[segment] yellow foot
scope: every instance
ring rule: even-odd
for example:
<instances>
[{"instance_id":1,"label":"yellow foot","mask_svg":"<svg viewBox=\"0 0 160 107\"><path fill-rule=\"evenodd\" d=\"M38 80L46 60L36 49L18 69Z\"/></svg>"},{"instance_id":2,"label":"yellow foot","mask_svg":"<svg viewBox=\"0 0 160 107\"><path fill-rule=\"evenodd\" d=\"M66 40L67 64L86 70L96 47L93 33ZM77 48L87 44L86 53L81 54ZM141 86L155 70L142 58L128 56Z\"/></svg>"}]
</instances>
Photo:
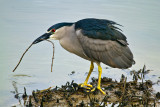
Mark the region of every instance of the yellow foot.
<instances>
[{"instance_id":1,"label":"yellow foot","mask_svg":"<svg viewBox=\"0 0 160 107\"><path fill-rule=\"evenodd\" d=\"M88 89L92 88L92 85L83 83L79 84L79 86L84 88Z\"/></svg>"},{"instance_id":2,"label":"yellow foot","mask_svg":"<svg viewBox=\"0 0 160 107\"><path fill-rule=\"evenodd\" d=\"M93 92L97 89L103 94L106 95L106 94L102 89L97 87L98 88L95 88L90 91Z\"/></svg>"}]
</instances>

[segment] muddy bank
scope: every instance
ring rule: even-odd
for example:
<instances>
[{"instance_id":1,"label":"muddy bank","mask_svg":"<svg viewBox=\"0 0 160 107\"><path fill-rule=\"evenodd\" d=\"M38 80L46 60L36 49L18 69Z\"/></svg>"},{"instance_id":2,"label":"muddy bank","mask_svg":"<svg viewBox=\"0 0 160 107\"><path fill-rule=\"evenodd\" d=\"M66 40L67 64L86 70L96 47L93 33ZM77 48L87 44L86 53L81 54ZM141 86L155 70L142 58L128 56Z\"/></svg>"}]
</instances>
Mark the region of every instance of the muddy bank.
<instances>
[{"instance_id":1,"label":"muddy bank","mask_svg":"<svg viewBox=\"0 0 160 107\"><path fill-rule=\"evenodd\" d=\"M90 106L92 107L97 106L101 106L103 107L108 105L114 107L118 106L125 107L139 107L143 106L150 107L159 107L160 105L160 93L158 92L154 92L154 90L152 86L157 83L154 83L150 80L145 80L145 74L149 73L149 70L146 70L145 67L144 68L139 70L140 71L131 71L130 73L133 77L132 81L127 82L127 78L123 75L122 75L120 80L118 81L110 79L112 78L103 77L101 82L102 86L101 84L102 89L106 92L106 95L104 95L98 90L93 91L95 92L91 92L91 90L96 87L97 83L97 79L92 77L92 81L90 83L94 87L92 88L86 87L81 87L76 83L74 81L70 82L68 82L60 87L49 88L45 90L36 90L32 92L32 95L27 95L25 87L24 89L24 93L25 94L21 95L17 93L15 94L15 98L17 98L21 104L21 105L29 107L35 106L48 107L55 107L59 106L59 107L63 106L76 107L83 107Z\"/></svg>"}]
</instances>

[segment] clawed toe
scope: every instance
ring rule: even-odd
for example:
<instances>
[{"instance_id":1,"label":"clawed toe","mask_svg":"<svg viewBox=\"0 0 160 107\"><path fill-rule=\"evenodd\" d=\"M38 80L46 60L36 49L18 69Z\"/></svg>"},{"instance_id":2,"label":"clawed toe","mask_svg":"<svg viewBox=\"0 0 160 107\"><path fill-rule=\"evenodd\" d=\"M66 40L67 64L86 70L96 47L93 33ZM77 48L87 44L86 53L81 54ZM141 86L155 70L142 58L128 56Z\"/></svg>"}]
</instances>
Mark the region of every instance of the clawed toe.
<instances>
[{"instance_id":1,"label":"clawed toe","mask_svg":"<svg viewBox=\"0 0 160 107\"><path fill-rule=\"evenodd\" d=\"M88 89L92 88L92 85L83 83L81 84L79 84L79 86L84 88Z\"/></svg>"},{"instance_id":2,"label":"clawed toe","mask_svg":"<svg viewBox=\"0 0 160 107\"><path fill-rule=\"evenodd\" d=\"M98 88L94 88L90 91L93 92L96 90L96 89L100 91L102 94L106 95L106 94L102 89L97 87Z\"/></svg>"}]
</instances>

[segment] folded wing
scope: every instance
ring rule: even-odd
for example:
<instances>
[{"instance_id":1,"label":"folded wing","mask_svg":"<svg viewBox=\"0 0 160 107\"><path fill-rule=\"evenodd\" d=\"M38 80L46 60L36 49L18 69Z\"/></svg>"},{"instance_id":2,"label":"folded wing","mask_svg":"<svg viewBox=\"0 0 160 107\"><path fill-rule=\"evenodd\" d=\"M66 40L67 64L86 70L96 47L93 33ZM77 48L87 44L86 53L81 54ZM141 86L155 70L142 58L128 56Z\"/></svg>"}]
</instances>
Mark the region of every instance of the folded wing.
<instances>
[{"instance_id":1,"label":"folded wing","mask_svg":"<svg viewBox=\"0 0 160 107\"><path fill-rule=\"evenodd\" d=\"M125 69L131 67L134 62L133 58L133 54L132 53L127 45L127 42L123 40L119 41L107 40L103 40L99 39L89 38L88 36L84 36L84 35L81 30L77 30L77 37L79 41L82 46L84 52L88 57L94 61L101 62L114 68L120 68ZM121 42L123 43L120 43Z\"/></svg>"}]
</instances>

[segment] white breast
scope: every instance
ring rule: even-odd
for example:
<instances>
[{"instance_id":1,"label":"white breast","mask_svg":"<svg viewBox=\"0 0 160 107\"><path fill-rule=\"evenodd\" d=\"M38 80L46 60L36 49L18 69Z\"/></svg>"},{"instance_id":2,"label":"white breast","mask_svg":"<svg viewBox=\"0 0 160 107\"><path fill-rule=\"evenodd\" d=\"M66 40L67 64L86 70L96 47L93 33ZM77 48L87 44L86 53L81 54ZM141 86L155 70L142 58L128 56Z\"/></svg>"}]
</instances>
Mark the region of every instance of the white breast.
<instances>
[{"instance_id":1,"label":"white breast","mask_svg":"<svg viewBox=\"0 0 160 107\"><path fill-rule=\"evenodd\" d=\"M74 27L74 25L70 26L68 28L68 26L63 29L66 29L62 31L66 31L62 34L64 35L63 38L62 37L59 41L62 47L68 51L77 55L85 59L87 59L89 58L85 55L80 43L78 39L77 38Z\"/></svg>"}]
</instances>

